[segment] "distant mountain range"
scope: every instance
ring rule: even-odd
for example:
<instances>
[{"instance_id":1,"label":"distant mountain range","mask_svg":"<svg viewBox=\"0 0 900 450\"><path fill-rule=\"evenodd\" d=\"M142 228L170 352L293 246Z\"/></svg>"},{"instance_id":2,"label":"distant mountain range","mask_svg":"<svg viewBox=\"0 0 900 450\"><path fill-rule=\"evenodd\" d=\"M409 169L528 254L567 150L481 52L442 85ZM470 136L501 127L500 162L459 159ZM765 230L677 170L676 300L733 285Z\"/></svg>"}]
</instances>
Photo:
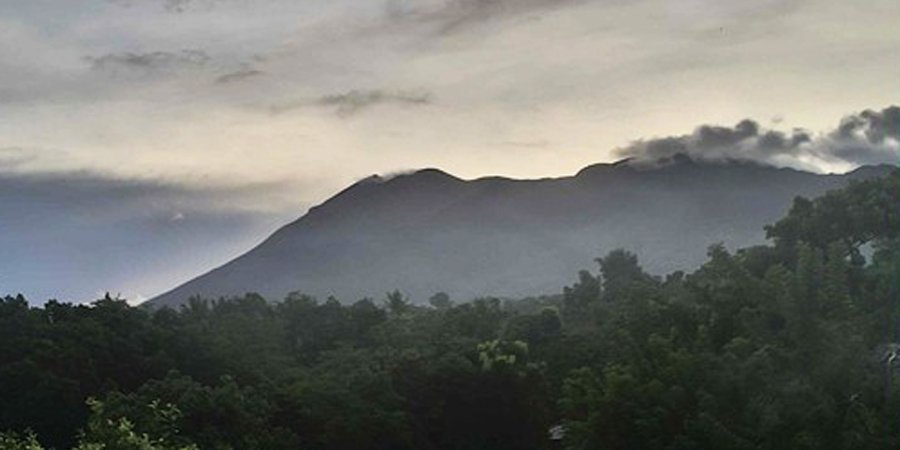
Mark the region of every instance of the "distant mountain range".
<instances>
[{"instance_id":1,"label":"distant mountain range","mask_svg":"<svg viewBox=\"0 0 900 450\"><path fill-rule=\"evenodd\" d=\"M213 298L256 292L276 301L295 290L322 298L332 295L348 303L365 297L382 298L387 291L398 289L416 302L424 302L435 292L445 292L458 301L480 296L516 297L559 292L582 269L594 269L594 259L620 247L638 254L644 267L653 274L695 268L705 260L704 248L720 241L732 249L765 242L763 227L785 215L795 196L812 197L847 184L850 180L885 175L893 166L866 166L846 174L818 174L739 161L709 162L678 156L651 164L626 161L588 166L571 177L525 180L491 177L466 181L432 168L386 179L375 175L356 183L280 229L253 250L150 301L151 306L175 306L194 296Z\"/></svg>"}]
</instances>

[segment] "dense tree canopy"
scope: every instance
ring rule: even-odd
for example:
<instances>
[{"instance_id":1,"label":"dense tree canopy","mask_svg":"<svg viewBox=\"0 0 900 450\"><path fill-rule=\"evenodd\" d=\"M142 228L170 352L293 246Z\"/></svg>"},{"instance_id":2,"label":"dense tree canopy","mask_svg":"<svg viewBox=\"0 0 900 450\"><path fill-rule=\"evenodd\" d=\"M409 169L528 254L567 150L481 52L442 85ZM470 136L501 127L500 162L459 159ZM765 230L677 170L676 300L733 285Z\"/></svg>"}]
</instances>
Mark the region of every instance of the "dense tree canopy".
<instances>
[{"instance_id":1,"label":"dense tree canopy","mask_svg":"<svg viewBox=\"0 0 900 450\"><path fill-rule=\"evenodd\" d=\"M424 307L394 291L380 303L367 298L351 304L294 294L273 304L256 295L212 301L194 298L178 311L129 307L124 301L108 297L86 306L49 301L41 308L30 307L22 296L0 299L0 436L0 449L327 449L600 449L888 448L900 441L900 225L900 171L887 178L861 182L814 200L798 199L787 217L767 229L774 244L730 252L721 245L711 246L707 263L691 274L675 273L662 278L645 273L634 254L618 249L599 259L597 272L585 271L561 295L504 302L488 298L459 303L440 292Z\"/></svg>"}]
</instances>

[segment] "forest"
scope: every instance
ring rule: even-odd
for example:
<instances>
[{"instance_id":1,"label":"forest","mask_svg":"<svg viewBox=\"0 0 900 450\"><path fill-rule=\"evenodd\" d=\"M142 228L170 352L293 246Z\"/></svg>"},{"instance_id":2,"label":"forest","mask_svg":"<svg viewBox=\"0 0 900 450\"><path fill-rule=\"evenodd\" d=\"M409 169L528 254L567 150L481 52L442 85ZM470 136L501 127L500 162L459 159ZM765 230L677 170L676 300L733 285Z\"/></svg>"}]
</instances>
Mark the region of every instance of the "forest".
<instances>
[{"instance_id":1,"label":"forest","mask_svg":"<svg viewBox=\"0 0 900 450\"><path fill-rule=\"evenodd\" d=\"M444 449L467 450L542 449L894 449L900 441L900 169L883 178L860 181L816 199L797 198L786 217L765 228L769 244L731 251L721 244L710 246L707 261L693 273L648 274L628 249L612 251L578 274L559 295L512 300L489 298L455 300L440 292L428 299L408 299L399 291L350 303L295 294L271 300L254 294L225 299L190 299L181 309L135 307L109 296L86 306L52 301L34 308L21 295L0 299L0 449L156 450L183 449Z\"/></svg>"}]
</instances>

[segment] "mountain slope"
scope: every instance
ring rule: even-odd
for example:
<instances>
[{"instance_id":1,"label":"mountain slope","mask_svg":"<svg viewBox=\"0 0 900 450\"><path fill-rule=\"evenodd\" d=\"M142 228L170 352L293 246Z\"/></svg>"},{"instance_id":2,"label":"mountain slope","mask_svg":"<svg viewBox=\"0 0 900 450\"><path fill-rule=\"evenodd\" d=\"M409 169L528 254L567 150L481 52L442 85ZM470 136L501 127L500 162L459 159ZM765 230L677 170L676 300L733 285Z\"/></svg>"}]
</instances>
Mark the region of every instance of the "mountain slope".
<instances>
[{"instance_id":1,"label":"mountain slope","mask_svg":"<svg viewBox=\"0 0 900 450\"><path fill-rule=\"evenodd\" d=\"M275 300L294 290L322 297L333 295L345 301L381 296L396 287L419 303L440 290L460 300L486 295L509 297L559 292L578 270L593 267L593 259L619 247L636 252L647 270L657 273L694 268L704 260L703 248L720 241L733 248L764 242L763 226L784 215L796 195L814 196L844 185L852 179L887 174L889 166L866 167L844 175L822 175L743 162L697 162L681 156L650 166L627 161L589 166L572 177L534 180L516 180L494 177L466 181L432 168L386 180L376 176L358 182L281 229L250 252L151 301L154 306L178 305L195 295L210 298L256 292Z\"/></svg>"}]
</instances>

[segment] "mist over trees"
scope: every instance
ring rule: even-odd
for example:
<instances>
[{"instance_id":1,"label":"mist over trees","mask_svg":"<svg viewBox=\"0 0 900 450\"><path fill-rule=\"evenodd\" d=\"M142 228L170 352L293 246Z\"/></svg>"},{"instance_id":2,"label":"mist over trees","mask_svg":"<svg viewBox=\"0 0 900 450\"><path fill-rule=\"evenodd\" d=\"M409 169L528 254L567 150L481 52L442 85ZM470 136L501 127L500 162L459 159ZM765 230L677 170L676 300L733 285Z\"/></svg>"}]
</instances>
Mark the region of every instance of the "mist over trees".
<instances>
[{"instance_id":1,"label":"mist over trees","mask_svg":"<svg viewBox=\"0 0 900 450\"><path fill-rule=\"evenodd\" d=\"M707 261L693 273L675 272L662 277L648 274L628 248L598 257L596 267L573 274L574 283L559 295L503 302L489 297L462 302L443 293L433 295L428 306L412 302L399 291L349 304L293 293L273 304L255 293L216 301L194 298L178 309L137 308L110 297L85 306L50 301L40 308L32 307L19 295L0 302L0 449L467 449L739 449L762 448L822 449L891 448L900 438L900 238L900 170L886 177L861 181L813 200L798 198L786 216L765 229L771 244L730 251L720 244L709 247Z\"/></svg>"}]
</instances>

